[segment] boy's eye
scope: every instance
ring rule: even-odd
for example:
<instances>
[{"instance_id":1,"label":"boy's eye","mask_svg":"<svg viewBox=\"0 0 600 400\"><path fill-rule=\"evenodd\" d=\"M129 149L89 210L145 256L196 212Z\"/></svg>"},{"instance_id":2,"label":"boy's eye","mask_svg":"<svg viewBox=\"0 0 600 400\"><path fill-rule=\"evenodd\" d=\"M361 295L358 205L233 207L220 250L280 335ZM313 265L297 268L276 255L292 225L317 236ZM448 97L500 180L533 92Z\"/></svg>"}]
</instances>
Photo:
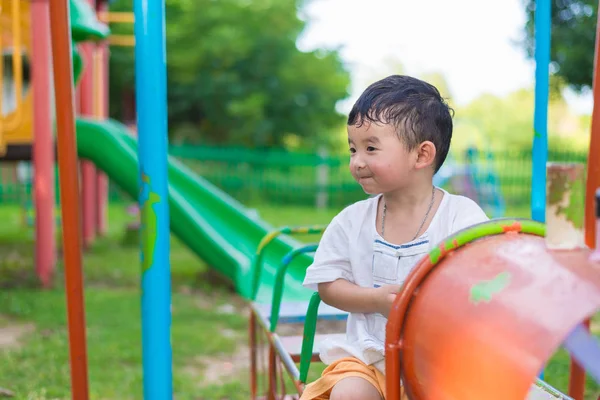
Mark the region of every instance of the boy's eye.
<instances>
[{"instance_id":1,"label":"boy's eye","mask_svg":"<svg viewBox=\"0 0 600 400\"><path fill-rule=\"evenodd\" d=\"M367 147L367 151L373 151L376 149L372 146L368 146L370 147Z\"/></svg>"},{"instance_id":2,"label":"boy's eye","mask_svg":"<svg viewBox=\"0 0 600 400\"><path fill-rule=\"evenodd\" d=\"M354 153L357 151L353 148L351 148L349 149L350 153Z\"/></svg>"}]
</instances>

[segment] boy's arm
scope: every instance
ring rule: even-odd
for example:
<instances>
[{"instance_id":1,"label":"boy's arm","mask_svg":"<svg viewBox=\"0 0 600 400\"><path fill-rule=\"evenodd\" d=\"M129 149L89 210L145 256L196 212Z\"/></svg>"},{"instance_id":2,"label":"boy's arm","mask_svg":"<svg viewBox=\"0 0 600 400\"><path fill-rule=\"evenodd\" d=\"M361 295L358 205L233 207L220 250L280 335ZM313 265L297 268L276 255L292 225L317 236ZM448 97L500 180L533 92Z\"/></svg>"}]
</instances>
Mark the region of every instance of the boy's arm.
<instances>
[{"instance_id":1,"label":"boy's arm","mask_svg":"<svg viewBox=\"0 0 600 400\"><path fill-rule=\"evenodd\" d=\"M343 212L333 219L324 232L316 252L312 265L307 268L306 275L303 284L307 288L318 291L323 302L334 307L348 312L365 313L380 313L387 316L396 293L401 289L398 285L392 285L375 288L362 287L355 284L353 271L350 260L351 246L348 236L352 230L351 219L346 218Z\"/></svg>"},{"instance_id":2,"label":"boy's arm","mask_svg":"<svg viewBox=\"0 0 600 400\"><path fill-rule=\"evenodd\" d=\"M323 302L337 308L348 312L363 313L380 313L387 317L393 301L400 290L401 285L385 285L378 288L367 288L358 286L342 278L331 282L319 283L318 288L319 294Z\"/></svg>"}]
</instances>

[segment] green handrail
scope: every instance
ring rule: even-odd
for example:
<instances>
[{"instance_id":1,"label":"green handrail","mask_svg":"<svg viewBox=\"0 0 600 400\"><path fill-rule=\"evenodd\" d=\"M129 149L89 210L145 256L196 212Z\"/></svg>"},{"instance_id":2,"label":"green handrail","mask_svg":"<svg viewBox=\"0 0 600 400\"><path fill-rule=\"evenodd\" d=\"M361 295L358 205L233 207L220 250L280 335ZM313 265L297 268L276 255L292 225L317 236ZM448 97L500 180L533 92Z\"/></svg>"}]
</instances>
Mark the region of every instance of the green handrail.
<instances>
[{"instance_id":1,"label":"green handrail","mask_svg":"<svg viewBox=\"0 0 600 400\"><path fill-rule=\"evenodd\" d=\"M300 374L299 379L302 384L306 383L309 370L312 358L315 334L316 334L316 327L318 318L318 310L321 300L318 292L315 292L311 297L308 308L303 333L303 339L300 358Z\"/></svg>"},{"instance_id":2,"label":"green handrail","mask_svg":"<svg viewBox=\"0 0 600 400\"><path fill-rule=\"evenodd\" d=\"M282 234L289 234L293 235L300 234L319 234L323 232L328 225L312 225L310 226L285 226L274 230L266 234L260 241L255 255L252 261L252 267L253 271L252 280L252 288L251 299L255 300L258 293L260 282L260 276L262 272L262 265L264 256L264 252L267 246L277 237Z\"/></svg>"},{"instance_id":3,"label":"green handrail","mask_svg":"<svg viewBox=\"0 0 600 400\"><path fill-rule=\"evenodd\" d=\"M301 254L317 251L318 244L310 244L291 251L284 256L276 272L270 316L270 332L275 332L279 318L279 314L283 292L285 274L289 265L294 258Z\"/></svg>"}]
</instances>

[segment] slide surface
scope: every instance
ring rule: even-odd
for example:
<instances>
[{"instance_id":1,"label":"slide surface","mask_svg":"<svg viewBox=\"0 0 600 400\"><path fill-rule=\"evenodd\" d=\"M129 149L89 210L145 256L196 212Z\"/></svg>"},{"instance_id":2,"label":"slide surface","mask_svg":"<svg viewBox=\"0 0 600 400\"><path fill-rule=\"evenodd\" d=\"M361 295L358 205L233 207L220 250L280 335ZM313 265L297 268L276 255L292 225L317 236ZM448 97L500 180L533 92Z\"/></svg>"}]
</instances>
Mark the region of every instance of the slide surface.
<instances>
[{"instance_id":1,"label":"slide surface","mask_svg":"<svg viewBox=\"0 0 600 400\"><path fill-rule=\"evenodd\" d=\"M213 268L231 279L240 295L246 298L251 297L252 275L252 262L261 239L274 228L256 217L244 206L170 156L168 162L170 230L190 249ZM77 119L76 124L78 153L80 158L91 161L134 200L138 198L139 184L137 142L124 125L114 121L100 121ZM264 252L263 267L256 301L260 303L271 303L276 269L287 252L303 245L288 236L282 235L269 244ZM289 265L284 286L283 302L308 301L312 293L301 285L306 269L312 259L312 255L302 254Z\"/></svg>"}]
</instances>

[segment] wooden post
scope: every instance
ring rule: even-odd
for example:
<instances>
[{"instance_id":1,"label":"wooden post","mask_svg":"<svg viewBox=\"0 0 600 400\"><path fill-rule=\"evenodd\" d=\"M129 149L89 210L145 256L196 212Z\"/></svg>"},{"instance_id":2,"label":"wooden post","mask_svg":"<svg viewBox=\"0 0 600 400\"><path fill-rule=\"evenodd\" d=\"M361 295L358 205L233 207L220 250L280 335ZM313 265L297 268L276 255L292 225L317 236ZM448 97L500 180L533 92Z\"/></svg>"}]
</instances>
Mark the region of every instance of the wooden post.
<instances>
[{"instance_id":1,"label":"wooden post","mask_svg":"<svg viewBox=\"0 0 600 400\"><path fill-rule=\"evenodd\" d=\"M546 239L547 246L551 249L571 250L585 247L584 223L585 211L585 165L578 163L547 163L547 172Z\"/></svg>"}]
</instances>

